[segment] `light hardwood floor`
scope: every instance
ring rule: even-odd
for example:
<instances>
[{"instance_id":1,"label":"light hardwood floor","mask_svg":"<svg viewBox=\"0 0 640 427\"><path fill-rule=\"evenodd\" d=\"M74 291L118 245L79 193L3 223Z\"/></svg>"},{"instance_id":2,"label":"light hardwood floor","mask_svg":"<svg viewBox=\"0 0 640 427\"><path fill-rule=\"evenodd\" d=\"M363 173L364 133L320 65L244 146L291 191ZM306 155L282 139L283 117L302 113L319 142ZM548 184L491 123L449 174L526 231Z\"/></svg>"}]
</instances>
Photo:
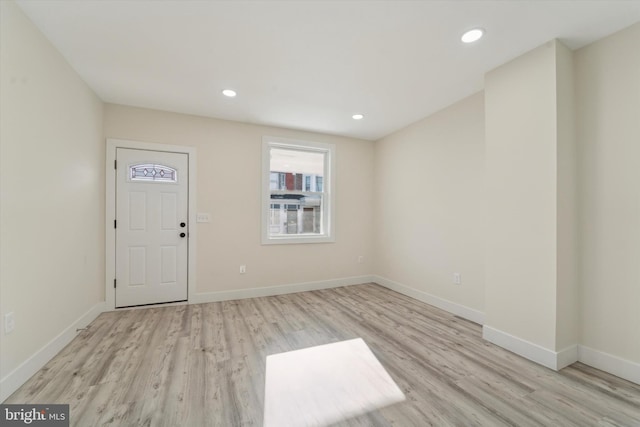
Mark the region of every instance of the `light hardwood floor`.
<instances>
[{"instance_id":1,"label":"light hardwood floor","mask_svg":"<svg viewBox=\"0 0 640 427\"><path fill-rule=\"evenodd\" d=\"M9 398L5 403L70 403L71 425L157 426L261 426L264 397L265 359L267 355L360 337L364 340L407 397L407 401L340 423L345 426L504 426L640 426L640 386L577 363L557 373L535 364L482 340L480 326L374 284L302 293L216 303L109 312L101 315L56 357Z\"/></svg>"}]
</instances>

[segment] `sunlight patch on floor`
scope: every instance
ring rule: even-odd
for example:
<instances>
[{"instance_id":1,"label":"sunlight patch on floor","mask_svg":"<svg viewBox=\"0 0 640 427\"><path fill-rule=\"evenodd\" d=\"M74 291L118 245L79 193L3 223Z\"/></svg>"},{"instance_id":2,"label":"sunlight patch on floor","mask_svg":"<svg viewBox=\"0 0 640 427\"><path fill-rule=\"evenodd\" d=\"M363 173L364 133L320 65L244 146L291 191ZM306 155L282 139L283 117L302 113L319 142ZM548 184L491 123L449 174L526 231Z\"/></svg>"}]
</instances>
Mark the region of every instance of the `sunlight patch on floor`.
<instances>
[{"instance_id":1,"label":"sunlight patch on floor","mask_svg":"<svg viewBox=\"0 0 640 427\"><path fill-rule=\"evenodd\" d=\"M361 338L267 356L266 365L264 427L299 426L324 426L354 417L405 400L405 396Z\"/></svg>"}]
</instances>

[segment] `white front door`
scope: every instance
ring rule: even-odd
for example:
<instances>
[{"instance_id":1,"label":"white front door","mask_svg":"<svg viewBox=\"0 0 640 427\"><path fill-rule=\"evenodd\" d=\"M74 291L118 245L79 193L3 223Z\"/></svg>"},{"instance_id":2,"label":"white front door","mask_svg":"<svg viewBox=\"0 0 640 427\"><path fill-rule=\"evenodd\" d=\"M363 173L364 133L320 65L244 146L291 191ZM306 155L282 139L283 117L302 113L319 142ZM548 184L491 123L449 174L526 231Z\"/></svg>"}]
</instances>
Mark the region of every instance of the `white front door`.
<instances>
[{"instance_id":1,"label":"white front door","mask_svg":"<svg viewBox=\"0 0 640 427\"><path fill-rule=\"evenodd\" d=\"M116 256L115 307L122 307L187 300L188 230L188 154L134 149L116 148Z\"/></svg>"}]
</instances>

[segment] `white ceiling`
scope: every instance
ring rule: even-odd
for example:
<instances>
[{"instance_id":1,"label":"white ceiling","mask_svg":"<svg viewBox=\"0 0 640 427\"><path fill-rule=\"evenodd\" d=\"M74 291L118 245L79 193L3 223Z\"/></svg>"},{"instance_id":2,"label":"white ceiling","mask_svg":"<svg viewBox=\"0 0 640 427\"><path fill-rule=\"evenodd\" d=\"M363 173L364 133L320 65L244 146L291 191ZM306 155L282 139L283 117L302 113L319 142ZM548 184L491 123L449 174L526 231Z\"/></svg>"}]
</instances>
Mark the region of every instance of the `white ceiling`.
<instances>
[{"instance_id":1,"label":"white ceiling","mask_svg":"<svg viewBox=\"0 0 640 427\"><path fill-rule=\"evenodd\" d=\"M191 114L376 140L482 89L485 72L556 37L574 50L640 20L640 0L498 1L283 1L19 0L19 5L103 101ZM486 37L470 46L459 42L462 31L478 26L486 28ZM223 88L233 88L239 95L232 99L219 94ZM350 117L355 113L363 113L365 118L357 122Z\"/></svg>"}]
</instances>

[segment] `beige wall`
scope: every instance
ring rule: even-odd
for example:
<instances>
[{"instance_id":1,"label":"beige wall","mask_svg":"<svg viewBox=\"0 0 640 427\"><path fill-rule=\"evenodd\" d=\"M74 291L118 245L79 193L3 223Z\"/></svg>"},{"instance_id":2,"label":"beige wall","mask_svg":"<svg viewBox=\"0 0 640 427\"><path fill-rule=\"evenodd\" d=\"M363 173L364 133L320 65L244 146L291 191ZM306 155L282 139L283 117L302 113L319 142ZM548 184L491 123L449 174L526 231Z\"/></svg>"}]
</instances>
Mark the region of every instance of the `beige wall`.
<instances>
[{"instance_id":1,"label":"beige wall","mask_svg":"<svg viewBox=\"0 0 640 427\"><path fill-rule=\"evenodd\" d=\"M376 143L375 180L375 235L376 261L372 271L377 275L409 287L479 311L484 309L483 233L484 221L484 120L483 93L477 93L448 108L388 136ZM462 285L454 285L452 279L454 271L462 274Z\"/></svg>"},{"instance_id":2,"label":"beige wall","mask_svg":"<svg viewBox=\"0 0 640 427\"><path fill-rule=\"evenodd\" d=\"M556 42L556 84L557 126L556 130L557 152L557 190L556 194L557 222L556 294L556 337L555 350L559 351L578 344L580 335L579 314L579 295L578 264L579 252L577 236L578 213L577 200L577 154L575 134L575 103L573 61L573 52L561 43Z\"/></svg>"},{"instance_id":3,"label":"beige wall","mask_svg":"<svg viewBox=\"0 0 640 427\"><path fill-rule=\"evenodd\" d=\"M0 319L8 312L15 312L16 329L9 336L0 331L0 378L4 377L103 299L104 255L104 147L102 133L102 103L76 74L61 56L12 2L1 1L0 75L0 181L2 198L0 205Z\"/></svg>"},{"instance_id":4,"label":"beige wall","mask_svg":"<svg viewBox=\"0 0 640 427\"><path fill-rule=\"evenodd\" d=\"M105 137L191 146L197 148L197 196L198 212L211 213L211 223L197 225L197 293L233 290L345 278L370 274L372 262L373 143L366 141L157 111L106 104L105 111ZM264 135L336 144L336 243L289 245L261 245L260 215L261 155L262 139ZM247 265L247 274L239 275L239 264ZM359 255L364 256L364 263L356 263Z\"/></svg>"},{"instance_id":5,"label":"beige wall","mask_svg":"<svg viewBox=\"0 0 640 427\"><path fill-rule=\"evenodd\" d=\"M581 259L580 273L582 289L582 344L597 350L640 363L640 163L640 23L575 52L576 108L579 125L577 129L579 153L579 183Z\"/></svg>"},{"instance_id":6,"label":"beige wall","mask_svg":"<svg viewBox=\"0 0 640 427\"><path fill-rule=\"evenodd\" d=\"M488 73L485 78L487 222L486 237L486 325L548 349L555 349L556 332L556 207L557 181L556 42L550 42Z\"/></svg>"}]
</instances>

